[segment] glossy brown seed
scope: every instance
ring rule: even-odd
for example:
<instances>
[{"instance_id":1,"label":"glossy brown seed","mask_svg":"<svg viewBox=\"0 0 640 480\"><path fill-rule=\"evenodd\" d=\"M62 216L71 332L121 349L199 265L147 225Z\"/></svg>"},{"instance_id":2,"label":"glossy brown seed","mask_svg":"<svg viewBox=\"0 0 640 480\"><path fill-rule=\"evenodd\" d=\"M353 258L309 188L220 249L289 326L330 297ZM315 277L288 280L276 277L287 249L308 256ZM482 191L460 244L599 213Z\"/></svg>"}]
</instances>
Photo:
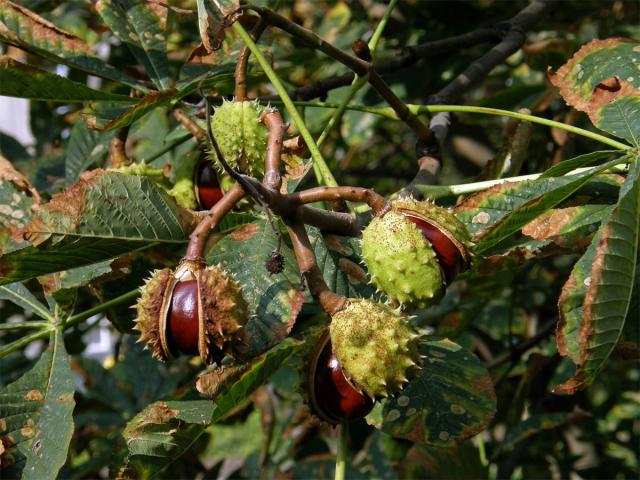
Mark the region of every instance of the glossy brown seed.
<instances>
[{"instance_id":1,"label":"glossy brown seed","mask_svg":"<svg viewBox=\"0 0 640 480\"><path fill-rule=\"evenodd\" d=\"M199 333L198 306L198 289L196 280L188 280L177 284L173 291L170 308L168 314L168 338L170 347L177 354L198 355L198 337Z\"/></svg>"},{"instance_id":2,"label":"glossy brown seed","mask_svg":"<svg viewBox=\"0 0 640 480\"><path fill-rule=\"evenodd\" d=\"M351 385L344 375L340 364L331 347L331 343L327 342L317 359L313 380L314 384L313 392L315 396L313 403L316 408L320 410L318 414L324 419L336 424L364 417L373 407L373 401Z\"/></svg>"},{"instance_id":3,"label":"glossy brown seed","mask_svg":"<svg viewBox=\"0 0 640 480\"><path fill-rule=\"evenodd\" d=\"M209 162L203 161L197 165L194 181L195 192L197 201L200 207L207 210L213 207L222 197L223 193L218 180L215 169L211 166Z\"/></svg>"},{"instance_id":4,"label":"glossy brown seed","mask_svg":"<svg viewBox=\"0 0 640 480\"><path fill-rule=\"evenodd\" d=\"M424 237L431 245L445 274L447 284L455 278L459 272L462 261L462 257L460 251L450 238L442 232L435 226L417 217L407 215L406 217L416 225L420 230Z\"/></svg>"}]
</instances>

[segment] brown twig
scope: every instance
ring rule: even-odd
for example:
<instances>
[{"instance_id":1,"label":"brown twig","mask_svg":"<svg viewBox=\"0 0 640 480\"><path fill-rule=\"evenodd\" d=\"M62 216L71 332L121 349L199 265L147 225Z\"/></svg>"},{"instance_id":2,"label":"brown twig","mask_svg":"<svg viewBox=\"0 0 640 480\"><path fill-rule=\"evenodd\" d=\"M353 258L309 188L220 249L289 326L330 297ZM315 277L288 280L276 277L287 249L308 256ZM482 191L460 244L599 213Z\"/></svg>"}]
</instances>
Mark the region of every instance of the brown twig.
<instances>
[{"instance_id":1,"label":"brown twig","mask_svg":"<svg viewBox=\"0 0 640 480\"><path fill-rule=\"evenodd\" d=\"M263 184L268 188L279 191L282 184L282 178L280 172L280 163L283 140L284 135L288 127L284 122L280 114L274 109L270 109L262 115L261 120L269 130L268 143L265 158L265 172L263 180Z\"/></svg>"},{"instance_id":2,"label":"brown twig","mask_svg":"<svg viewBox=\"0 0 640 480\"><path fill-rule=\"evenodd\" d=\"M328 315L332 316L346 306L347 298L336 294L329 289L317 264L304 224L285 220L292 243L294 252L302 275L314 299L318 302Z\"/></svg>"},{"instance_id":3,"label":"brown twig","mask_svg":"<svg viewBox=\"0 0 640 480\"><path fill-rule=\"evenodd\" d=\"M112 168L117 168L130 165L133 162L126 156L126 143L128 136L130 126L126 126L116 130L115 134L110 145L109 152Z\"/></svg>"},{"instance_id":4,"label":"brown twig","mask_svg":"<svg viewBox=\"0 0 640 480\"><path fill-rule=\"evenodd\" d=\"M211 231L245 194L244 190L239 184L235 184L222 198L221 200L212 207L208 216L200 222L190 235L190 240L186 252L185 259L192 260L200 260L202 259L206 242Z\"/></svg>"},{"instance_id":5,"label":"brown twig","mask_svg":"<svg viewBox=\"0 0 640 480\"><path fill-rule=\"evenodd\" d=\"M178 108L173 110L173 114L175 119L181 124L191 133L198 143L203 143L206 139L206 131L202 128L192 119L189 116L184 110Z\"/></svg>"},{"instance_id":6,"label":"brown twig","mask_svg":"<svg viewBox=\"0 0 640 480\"><path fill-rule=\"evenodd\" d=\"M376 215L383 215L390 207L390 203L383 197L372 190L367 188L342 186L343 187L319 187L303 191L290 194L285 196L286 200L296 204L304 204L322 201L329 201L342 200L367 203L372 209Z\"/></svg>"},{"instance_id":7,"label":"brown twig","mask_svg":"<svg viewBox=\"0 0 640 480\"><path fill-rule=\"evenodd\" d=\"M400 119L406 123L414 132L420 142L429 143L433 136L427 125L422 122L417 116L410 112L406 105L391 89L376 71L374 66L371 62L336 47L319 36L314 32L298 25L285 17L267 8L253 5L248 5L242 8L250 9L256 12L270 24L284 31L317 49L346 66L362 77L369 75L368 81L379 94L394 110Z\"/></svg>"},{"instance_id":8,"label":"brown twig","mask_svg":"<svg viewBox=\"0 0 640 480\"><path fill-rule=\"evenodd\" d=\"M248 60L250 55L250 51L247 45L244 45L241 50L238 56L235 72L235 100L242 101L247 98L247 72ZM261 16L250 33L251 38L255 41L257 41L269 23Z\"/></svg>"}]
</instances>

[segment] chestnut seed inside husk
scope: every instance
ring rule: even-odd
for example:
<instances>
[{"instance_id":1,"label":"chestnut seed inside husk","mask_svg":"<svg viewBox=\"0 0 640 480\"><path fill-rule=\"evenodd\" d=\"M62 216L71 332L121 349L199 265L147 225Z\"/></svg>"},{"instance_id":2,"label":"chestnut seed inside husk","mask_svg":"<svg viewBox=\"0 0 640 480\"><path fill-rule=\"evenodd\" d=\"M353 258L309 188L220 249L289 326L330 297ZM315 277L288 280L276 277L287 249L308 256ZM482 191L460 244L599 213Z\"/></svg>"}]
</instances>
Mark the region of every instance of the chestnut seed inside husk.
<instances>
[{"instance_id":1,"label":"chestnut seed inside husk","mask_svg":"<svg viewBox=\"0 0 640 480\"><path fill-rule=\"evenodd\" d=\"M223 196L223 192L220 186L215 170L208 161L202 161L197 165L194 178L194 184L196 199L200 207L207 210L211 209Z\"/></svg>"},{"instance_id":2,"label":"chestnut seed inside husk","mask_svg":"<svg viewBox=\"0 0 640 480\"><path fill-rule=\"evenodd\" d=\"M198 337L199 333L198 304L198 288L196 279L189 280L177 283L173 291L168 316L168 342L174 356L178 354L193 355L198 355Z\"/></svg>"},{"instance_id":3,"label":"chestnut seed inside husk","mask_svg":"<svg viewBox=\"0 0 640 480\"><path fill-rule=\"evenodd\" d=\"M331 347L331 342L328 340L317 357L313 377L312 404L321 418L331 423L337 424L362 418L368 414L373 407L374 403L371 399L352 386L345 376L338 360Z\"/></svg>"},{"instance_id":4,"label":"chestnut seed inside husk","mask_svg":"<svg viewBox=\"0 0 640 480\"><path fill-rule=\"evenodd\" d=\"M440 265L445 274L446 281L449 283L456 277L460 270L463 259L459 249L447 235L442 232L435 226L417 217L405 214L405 217L416 225L424 237L431 245L436 255Z\"/></svg>"}]
</instances>

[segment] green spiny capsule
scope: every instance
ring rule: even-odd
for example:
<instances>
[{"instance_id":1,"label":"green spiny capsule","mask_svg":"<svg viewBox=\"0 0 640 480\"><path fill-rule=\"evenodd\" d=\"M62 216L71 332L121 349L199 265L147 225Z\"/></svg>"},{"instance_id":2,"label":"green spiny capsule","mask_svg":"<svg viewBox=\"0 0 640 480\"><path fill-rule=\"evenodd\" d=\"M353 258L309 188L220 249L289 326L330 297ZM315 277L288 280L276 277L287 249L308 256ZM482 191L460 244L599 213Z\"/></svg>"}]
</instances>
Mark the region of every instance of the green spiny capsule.
<instances>
[{"instance_id":1,"label":"green spiny capsule","mask_svg":"<svg viewBox=\"0 0 640 480\"><path fill-rule=\"evenodd\" d=\"M374 218L363 232L362 239L362 251L363 259L368 268L373 284L387 296L392 303L424 308L435 303L443 296L446 284L450 283L458 273L467 269L470 262L470 251L472 244L464 225L448 210L427 202L418 202L412 199L405 199L392 202L392 209L382 216Z\"/></svg>"},{"instance_id":2,"label":"green spiny capsule","mask_svg":"<svg viewBox=\"0 0 640 480\"><path fill-rule=\"evenodd\" d=\"M347 379L356 387L373 399L396 394L419 367L420 357L418 350L419 336L411 325L408 318L397 311L383 304L368 299L350 299L346 307L333 316L330 326L330 333L333 349Z\"/></svg>"},{"instance_id":3,"label":"green spiny capsule","mask_svg":"<svg viewBox=\"0 0 640 480\"><path fill-rule=\"evenodd\" d=\"M214 135L226 162L233 168L247 174L257 176L264 172L264 158L267 145L268 129L261 121L261 116L267 109L254 101L225 101L221 106L217 107L211 121L212 131ZM224 172L222 167L215 154L212 150L211 155L212 162L219 171Z\"/></svg>"}]
</instances>

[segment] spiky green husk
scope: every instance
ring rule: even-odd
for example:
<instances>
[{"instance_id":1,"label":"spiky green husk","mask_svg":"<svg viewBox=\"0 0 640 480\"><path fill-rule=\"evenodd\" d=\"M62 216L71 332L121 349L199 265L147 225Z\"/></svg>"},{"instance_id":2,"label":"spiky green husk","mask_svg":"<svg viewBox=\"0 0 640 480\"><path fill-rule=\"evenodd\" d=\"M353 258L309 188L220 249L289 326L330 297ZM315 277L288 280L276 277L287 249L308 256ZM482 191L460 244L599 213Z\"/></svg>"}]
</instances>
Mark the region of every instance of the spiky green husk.
<instances>
[{"instance_id":1,"label":"spiky green husk","mask_svg":"<svg viewBox=\"0 0 640 480\"><path fill-rule=\"evenodd\" d=\"M469 263L473 244L469 234L464 224L454 215L450 209L444 208L427 201L417 201L411 197L392 201L392 210L399 212L416 212L423 218L434 225L439 226L441 231L445 232L448 236L458 247L465 262Z\"/></svg>"},{"instance_id":2,"label":"spiky green husk","mask_svg":"<svg viewBox=\"0 0 640 480\"><path fill-rule=\"evenodd\" d=\"M197 202L194 187L194 171L200 156L196 155L184 155L178 161L173 164L172 173L171 177L173 182L173 187L166 192L175 198L177 203L183 207L193 209L197 208Z\"/></svg>"},{"instance_id":3,"label":"spiky green husk","mask_svg":"<svg viewBox=\"0 0 640 480\"><path fill-rule=\"evenodd\" d=\"M266 126L260 122L260 118L266 108L254 101L224 102L224 103L216 109L211 121L212 131L225 159L230 166L246 174L257 176L264 172L264 158L267 145L268 130ZM212 150L211 155L214 165L222 173L223 167L217 159L216 154Z\"/></svg>"},{"instance_id":4,"label":"spiky green husk","mask_svg":"<svg viewBox=\"0 0 640 480\"><path fill-rule=\"evenodd\" d=\"M240 332L249 319L248 306L242 295L241 287L233 276L218 266L211 266L199 272L199 289L203 311L204 330L205 334L200 336L199 351L204 362L209 364L218 360L219 352L229 353L233 354L233 345L241 340Z\"/></svg>"},{"instance_id":5,"label":"spiky green husk","mask_svg":"<svg viewBox=\"0 0 640 480\"><path fill-rule=\"evenodd\" d=\"M345 374L354 385L372 398L384 397L398 392L418 367L420 358L418 351L418 335L410 324L408 318L388 306L367 299L350 299L346 307L333 316L330 328L332 346Z\"/></svg>"},{"instance_id":6,"label":"spiky green husk","mask_svg":"<svg viewBox=\"0 0 640 480\"><path fill-rule=\"evenodd\" d=\"M391 210L382 217L375 217L362 233L362 256L371 276L372 283L394 303L424 307L437 301L444 293L444 278L433 249L416 226L401 214Z\"/></svg>"},{"instance_id":7,"label":"spiky green husk","mask_svg":"<svg viewBox=\"0 0 640 480\"><path fill-rule=\"evenodd\" d=\"M166 290L173 278L173 272L169 269L164 269L160 270L156 270L141 289L141 294L136 305L137 317L134 328L140 332L140 337L138 341L145 341L146 347L152 350L152 355L162 361L166 361L169 357L162 347L160 327L160 313L162 309L164 297Z\"/></svg>"}]
</instances>

